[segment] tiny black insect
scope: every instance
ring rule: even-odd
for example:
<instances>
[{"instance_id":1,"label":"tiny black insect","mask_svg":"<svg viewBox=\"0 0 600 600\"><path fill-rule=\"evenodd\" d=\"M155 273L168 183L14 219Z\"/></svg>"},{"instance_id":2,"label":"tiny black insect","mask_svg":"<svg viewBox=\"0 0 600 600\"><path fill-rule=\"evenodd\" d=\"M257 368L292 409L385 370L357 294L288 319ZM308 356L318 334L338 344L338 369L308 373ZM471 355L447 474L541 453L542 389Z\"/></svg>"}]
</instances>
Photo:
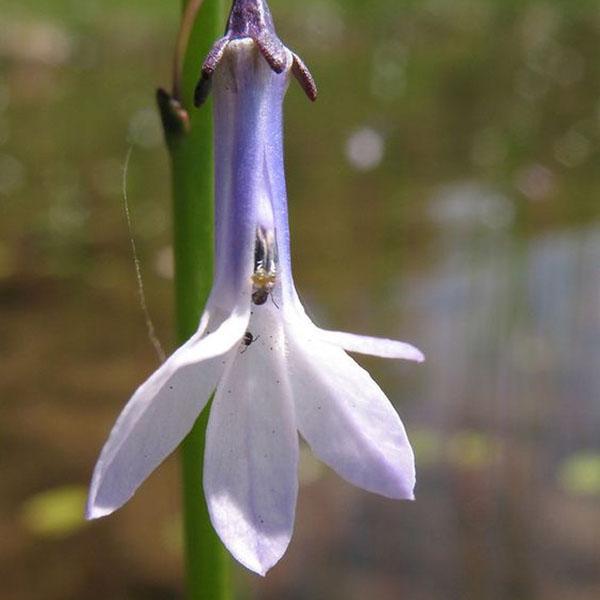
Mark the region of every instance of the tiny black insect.
<instances>
[{"instance_id":1,"label":"tiny black insect","mask_svg":"<svg viewBox=\"0 0 600 600\"><path fill-rule=\"evenodd\" d=\"M263 228L259 227L256 232L254 264L254 271L252 275L252 302L256 305L261 305L265 304L274 287L276 282L277 252L276 243L273 231L268 231Z\"/></svg>"},{"instance_id":2,"label":"tiny black insect","mask_svg":"<svg viewBox=\"0 0 600 600\"><path fill-rule=\"evenodd\" d=\"M244 353L248 348L251 344L260 338L260 335L256 337L250 332L248 331L247 330L242 339L242 344L246 347L240 353Z\"/></svg>"}]
</instances>

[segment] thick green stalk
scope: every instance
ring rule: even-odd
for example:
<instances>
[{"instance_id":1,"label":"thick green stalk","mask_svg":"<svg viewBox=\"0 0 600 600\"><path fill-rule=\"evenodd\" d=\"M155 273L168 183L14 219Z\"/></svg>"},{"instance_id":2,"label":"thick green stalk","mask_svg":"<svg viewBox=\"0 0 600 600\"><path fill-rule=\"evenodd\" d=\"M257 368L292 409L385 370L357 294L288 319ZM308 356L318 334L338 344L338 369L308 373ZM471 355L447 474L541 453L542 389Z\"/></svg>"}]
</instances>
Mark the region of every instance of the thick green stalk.
<instances>
[{"instance_id":1,"label":"thick green stalk","mask_svg":"<svg viewBox=\"0 0 600 600\"><path fill-rule=\"evenodd\" d=\"M223 0L205 0L192 26L187 46L181 44L179 65L182 65L182 77L175 75L171 105L167 94L159 92L159 102L172 164L173 209L177 336L180 343L188 339L197 328L200 314L209 292L212 278L213 258L213 166L212 111L209 102L200 109L193 108L193 91L199 76L201 63L214 41L221 35L224 25ZM187 596L189 600L226 600L230 598L229 573L229 557L210 523L202 486L205 434L208 410L204 411L181 446L182 460L183 511ZM184 0L184 12L189 3L197 0ZM191 23L189 11L185 18ZM175 70L180 70L176 59Z\"/></svg>"}]
</instances>

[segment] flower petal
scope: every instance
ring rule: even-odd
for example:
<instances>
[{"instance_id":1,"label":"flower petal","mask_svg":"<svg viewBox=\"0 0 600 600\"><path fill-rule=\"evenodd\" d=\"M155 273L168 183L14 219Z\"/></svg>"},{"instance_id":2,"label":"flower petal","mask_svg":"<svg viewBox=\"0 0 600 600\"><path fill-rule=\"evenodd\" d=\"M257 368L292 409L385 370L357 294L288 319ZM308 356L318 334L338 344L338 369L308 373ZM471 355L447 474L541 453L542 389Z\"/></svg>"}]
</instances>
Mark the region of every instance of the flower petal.
<instances>
[{"instance_id":1,"label":"flower petal","mask_svg":"<svg viewBox=\"0 0 600 600\"><path fill-rule=\"evenodd\" d=\"M247 316L235 315L226 320L216 331L201 339L202 326L197 334L181 347L137 389L117 420L103 449L94 471L85 517L92 519L108 515L128 501L139 486L154 469L171 453L190 430L199 414L206 404L224 369L225 362L222 357L242 337L247 321Z\"/></svg>"},{"instance_id":2,"label":"flower petal","mask_svg":"<svg viewBox=\"0 0 600 600\"><path fill-rule=\"evenodd\" d=\"M412 499L415 481L414 456L401 421L387 398L367 372L338 347L308 336L293 328L288 337L289 348L290 382L294 399L299 430L317 456L348 481L367 490L392 498Z\"/></svg>"},{"instance_id":3,"label":"flower petal","mask_svg":"<svg viewBox=\"0 0 600 600\"><path fill-rule=\"evenodd\" d=\"M415 347L407 343L390 339L365 336L342 332L317 329L316 335L324 341L341 347L348 351L388 358L412 360L419 362L423 362L425 358L422 352Z\"/></svg>"},{"instance_id":4,"label":"flower petal","mask_svg":"<svg viewBox=\"0 0 600 600\"><path fill-rule=\"evenodd\" d=\"M237 560L251 570L262 575L279 560L287 548L292 534L298 485L297 477L298 441L293 406L283 363L282 337L277 338L267 330L233 358L219 386L212 406L207 430L204 481L204 488L212 523L225 545Z\"/></svg>"}]
</instances>

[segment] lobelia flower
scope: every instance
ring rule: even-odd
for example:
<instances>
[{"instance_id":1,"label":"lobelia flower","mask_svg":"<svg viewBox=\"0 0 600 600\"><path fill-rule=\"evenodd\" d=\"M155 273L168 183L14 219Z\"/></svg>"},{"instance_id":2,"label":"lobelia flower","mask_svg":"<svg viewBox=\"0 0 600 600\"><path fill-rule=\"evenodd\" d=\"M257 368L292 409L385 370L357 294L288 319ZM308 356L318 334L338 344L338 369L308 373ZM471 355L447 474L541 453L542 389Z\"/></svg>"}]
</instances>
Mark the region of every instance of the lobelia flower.
<instances>
[{"instance_id":1,"label":"lobelia flower","mask_svg":"<svg viewBox=\"0 0 600 600\"><path fill-rule=\"evenodd\" d=\"M315 97L316 89L307 68L277 38L264 0L239 0L234 3L226 37L215 44L204 65L196 97L200 102L205 98L211 78L214 82L216 263L214 284L196 333L136 390L118 419L94 469L86 515L91 519L108 515L130 499L140 484L177 447L215 391L206 434L204 489L212 524L228 550L247 568L264 575L284 554L292 535L298 487L298 430L316 455L350 483L390 498L412 499L415 477L413 454L402 423L385 395L365 370L346 354L345 350L384 357L423 361L423 354L407 343L318 329L306 315L295 289L291 271L290 244L283 159L282 106L291 71L299 78L308 96Z\"/></svg>"}]
</instances>

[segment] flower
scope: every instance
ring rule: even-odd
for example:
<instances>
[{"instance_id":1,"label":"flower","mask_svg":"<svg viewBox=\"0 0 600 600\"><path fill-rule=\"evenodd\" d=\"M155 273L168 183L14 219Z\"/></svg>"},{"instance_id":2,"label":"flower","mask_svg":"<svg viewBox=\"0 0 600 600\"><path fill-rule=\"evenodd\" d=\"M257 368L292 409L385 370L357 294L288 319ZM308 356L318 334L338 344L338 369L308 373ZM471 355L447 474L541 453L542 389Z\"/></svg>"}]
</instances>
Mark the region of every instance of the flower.
<instances>
[{"instance_id":1,"label":"flower","mask_svg":"<svg viewBox=\"0 0 600 600\"><path fill-rule=\"evenodd\" d=\"M310 91L310 75L289 50L266 39L274 34L268 13L262 12L266 26L260 46L246 30L235 36L235 12L230 19L229 38L216 44L200 86L200 100L210 79L214 79L214 108L216 156L216 248L215 281L196 334L178 350L137 389L119 417L103 449L94 472L87 509L88 518L107 516L126 502L145 479L182 441L215 390L206 435L204 488L211 521L226 547L246 567L262 575L281 558L291 540L298 487L298 430L316 455L350 483L391 498L412 499L415 479L413 454L402 423L391 404L369 374L348 356L344 350L386 357L423 361L423 355L406 343L318 329L306 315L293 284L283 160L282 106L291 70L297 71ZM279 65L263 58L274 47L281 50ZM253 4L267 9L262 1L238 2L233 6Z\"/></svg>"}]
</instances>

